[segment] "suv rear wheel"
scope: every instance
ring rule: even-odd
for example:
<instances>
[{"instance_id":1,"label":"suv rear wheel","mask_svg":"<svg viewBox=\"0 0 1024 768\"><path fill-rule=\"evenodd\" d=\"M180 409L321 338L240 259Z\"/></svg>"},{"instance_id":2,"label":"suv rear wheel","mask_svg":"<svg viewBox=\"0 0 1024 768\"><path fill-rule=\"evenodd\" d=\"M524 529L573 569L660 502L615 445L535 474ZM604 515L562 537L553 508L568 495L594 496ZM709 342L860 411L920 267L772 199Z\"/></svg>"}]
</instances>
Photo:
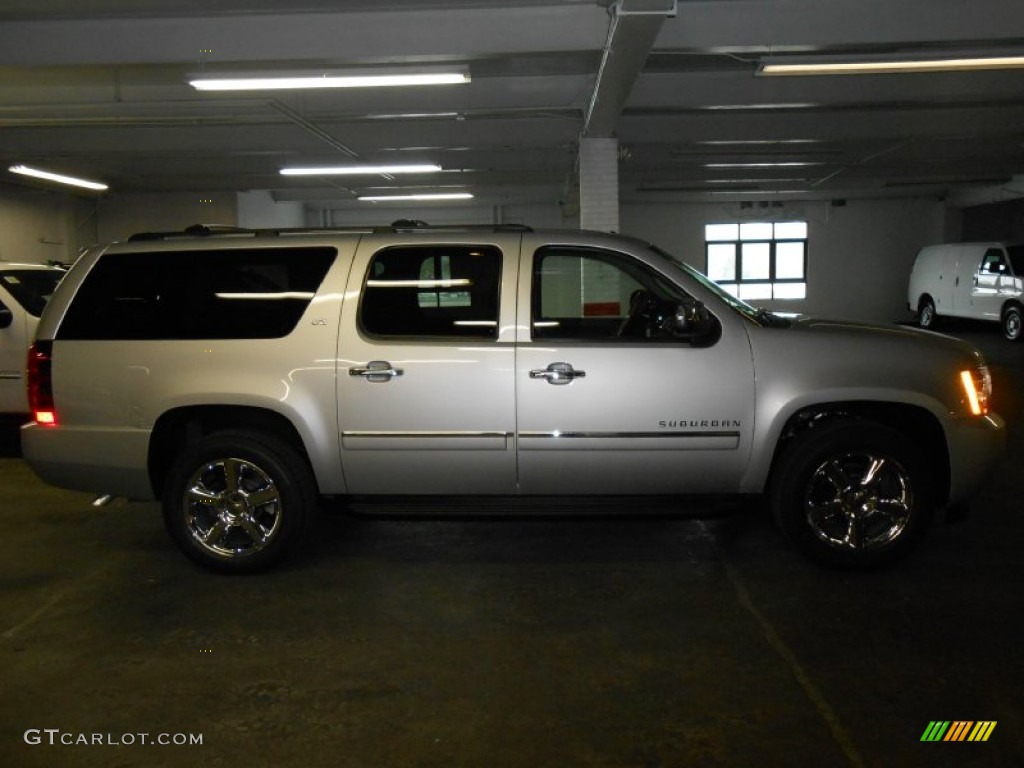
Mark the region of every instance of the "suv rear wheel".
<instances>
[{"instance_id":1,"label":"suv rear wheel","mask_svg":"<svg viewBox=\"0 0 1024 768\"><path fill-rule=\"evenodd\" d=\"M189 557L210 569L227 572L249 572L263 569L279 561L297 542L317 505L314 479L305 461L290 445L273 435L247 431L229 431L211 434L188 446L175 460L169 471L162 498L165 524L172 538Z\"/></svg>"},{"instance_id":2,"label":"suv rear wheel","mask_svg":"<svg viewBox=\"0 0 1024 768\"><path fill-rule=\"evenodd\" d=\"M890 562L908 552L924 534L933 510L927 466L918 449L904 435L885 426L871 422L843 421L810 429L794 438L781 458L771 490L771 503L777 525L799 550L819 562L839 567L866 568Z\"/></svg>"}]
</instances>

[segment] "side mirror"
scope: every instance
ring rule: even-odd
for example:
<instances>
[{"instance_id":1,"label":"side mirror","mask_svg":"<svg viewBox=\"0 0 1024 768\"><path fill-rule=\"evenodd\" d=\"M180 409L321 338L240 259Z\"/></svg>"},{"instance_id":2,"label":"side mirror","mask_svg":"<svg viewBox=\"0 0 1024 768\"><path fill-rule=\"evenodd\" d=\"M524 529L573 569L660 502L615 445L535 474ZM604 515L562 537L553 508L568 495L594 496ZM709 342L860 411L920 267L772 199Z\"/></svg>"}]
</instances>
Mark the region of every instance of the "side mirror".
<instances>
[{"instance_id":1,"label":"side mirror","mask_svg":"<svg viewBox=\"0 0 1024 768\"><path fill-rule=\"evenodd\" d=\"M711 331L714 325L712 317L702 302L694 300L677 303L674 307L674 313L665 319L664 329L674 337L684 339L696 339L708 335Z\"/></svg>"},{"instance_id":2,"label":"side mirror","mask_svg":"<svg viewBox=\"0 0 1024 768\"><path fill-rule=\"evenodd\" d=\"M0 304L0 329L8 328L13 323L13 313L6 307Z\"/></svg>"}]
</instances>

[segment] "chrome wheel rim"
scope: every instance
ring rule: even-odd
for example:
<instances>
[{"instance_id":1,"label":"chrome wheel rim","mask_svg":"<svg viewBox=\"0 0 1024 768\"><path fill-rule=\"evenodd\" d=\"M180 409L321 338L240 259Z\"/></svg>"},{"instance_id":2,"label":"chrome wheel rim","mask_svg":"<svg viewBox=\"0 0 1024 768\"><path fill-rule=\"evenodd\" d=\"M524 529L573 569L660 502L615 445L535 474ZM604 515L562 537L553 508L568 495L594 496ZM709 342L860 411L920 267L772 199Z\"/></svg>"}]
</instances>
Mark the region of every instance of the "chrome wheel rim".
<instances>
[{"instance_id":1,"label":"chrome wheel rim","mask_svg":"<svg viewBox=\"0 0 1024 768\"><path fill-rule=\"evenodd\" d=\"M934 317L933 315L934 311L931 305L926 303L920 310L920 322L921 326L926 327L930 326L932 324Z\"/></svg>"},{"instance_id":2,"label":"chrome wheel rim","mask_svg":"<svg viewBox=\"0 0 1024 768\"><path fill-rule=\"evenodd\" d=\"M184 497L186 529L199 548L220 557L235 558L251 555L264 549L271 544L280 529L282 516L282 504L280 492L272 478L255 464L238 458L225 458L211 461L198 468L189 479Z\"/></svg>"},{"instance_id":3,"label":"chrome wheel rim","mask_svg":"<svg viewBox=\"0 0 1024 768\"><path fill-rule=\"evenodd\" d=\"M846 550L861 551L882 547L899 538L909 524L914 504L910 476L900 464L891 458L869 453L849 453L826 460L812 473L805 498L806 519L816 538L830 546Z\"/></svg>"}]
</instances>

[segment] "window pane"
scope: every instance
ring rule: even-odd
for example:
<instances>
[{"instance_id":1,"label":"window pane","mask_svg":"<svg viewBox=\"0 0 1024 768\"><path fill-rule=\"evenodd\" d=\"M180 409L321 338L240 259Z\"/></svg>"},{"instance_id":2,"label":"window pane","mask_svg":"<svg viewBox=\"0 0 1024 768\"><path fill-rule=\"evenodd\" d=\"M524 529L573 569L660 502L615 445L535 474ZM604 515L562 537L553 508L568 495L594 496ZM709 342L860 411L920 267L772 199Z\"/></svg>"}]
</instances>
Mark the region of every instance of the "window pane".
<instances>
[{"instance_id":1,"label":"window pane","mask_svg":"<svg viewBox=\"0 0 1024 768\"><path fill-rule=\"evenodd\" d=\"M739 298L745 300L772 299L772 285L769 283L745 283L740 285L739 292Z\"/></svg>"},{"instance_id":2,"label":"window pane","mask_svg":"<svg viewBox=\"0 0 1024 768\"><path fill-rule=\"evenodd\" d=\"M773 236L773 226L771 223L753 222L748 223L744 223L740 225L740 240L746 241L759 240L771 240Z\"/></svg>"},{"instance_id":3,"label":"window pane","mask_svg":"<svg viewBox=\"0 0 1024 768\"><path fill-rule=\"evenodd\" d=\"M806 298L806 283L801 282L795 283L777 283L773 284L774 299L802 299Z\"/></svg>"},{"instance_id":4,"label":"window pane","mask_svg":"<svg viewBox=\"0 0 1024 768\"><path fill-rule=\"evenodd\" d=\"M540 284L539 296L541 316L545 318L566 317L582 317L582 306L583 298L582 275L583 265L580 257L573 255L563 255L552 253L544 258L538 269L536 278Z\"/></svg>"},{"instance_id":5,"label":"window pane","mask_svg":"<svg viewBox=\"0 0 1024 768\"><path fill-rule=\"evenodd\" d=\"M707 276L712 280L718 282L736 280L736 246L730 242L729 244L708 245L708 259Z\"/></svg>"},{"instance_id":6,"label":"window pane","mask_svg":"<svg viewBox=\"0 0 1024 768\"><path fill-rule=\"evenodd\" d=\"M775 239L807 239L807 223L802 221L796 221L794 222L784 222L775 224Z\"/></svg>"},{"instance_id":7,"label":"window pane","mask_svg":"<svg viewBox=\"0 0 1024 768\"><path fill-rule=\"evenodd\" d=\"M741 274L742 280L766 280L770 278L770 243L745 243L742 247L742 260Z\"/></svg>"},{"instance_id":8,"label":"window pane","mask_svg":"<svg viewBox=\"0 0 1024 768\"><path fill-rule=\"evenodd\" d=\"M803 279L804 275L805 262L805 242L776 243L776 279Z\"/></svg>"},{"instance_id":9,"label":"window pane","mask_svg":"<svg viewBox=\"0 0 1024 768\"><path fill-rule=\"evenodd\" d=\"M336 256L336 249L327 247L205 250L155 253L125 253L105 255L88 274L58 332L58 339L264 339L286 337L297 325Z\"/></svg>"},{"instance_id":10,"label":"window pane","mask_svg":"<svg viewBox=\"0 0 1024 768\"><path fill-rule=\"evenodd\" d=\"M727 292L735 297L738 297L739 286L735 283L723 283L719 286Z\"/></svg>"},{"instance_id":11,"label":"window pane","mask_svg":"<svg viewBox=\"0 0 1024 768\"><path fill-rule=\"evenodd\" d=\"M671 330L652 324L651 319L659 314L637 311L642 308L664 308L672 311L685 296L677 286L629 255L600 249L550 246L538 250L534 255L531 307L531 330L533 338L572 339L584 341L609 341L617 343L643 342L672 339Z\"/></svg>"},{"instance_id":12,"label":"window pane","mask_svg":"<svg viewBox=\"0 0 1024 768\"><path fill-rule=\"evenodd\" d=\"M735 241L739 239L738 235L739 227L737 224L713 224L705 226L705 242Z\"/></svg>"},{"instance_id":13,"label":"window pane","mask_svg":"<svg viewBox=\"0 0 1024 768\"><path fill-rule=\"evenodd\" d=\"M0 280L15 299L27 312L36 317L40 316L45 305L54 291L58 282L64 275L63 271L56 269L14 269L0 273Z\"/></svg>"},{"instance_id":14,"label":"window pane","mask_svg":"<svg viewBox=\"0 0 1024 768\"><path fill-rule=\"evenodd\" d=\"M366 333L377 336L422 337L460 337L495 338L497 334L498 302L501 262L501 252L492 247L452 246L386 248L375 255L369 269L360 307L360 326Z\"/></svg>"}]
</instances>

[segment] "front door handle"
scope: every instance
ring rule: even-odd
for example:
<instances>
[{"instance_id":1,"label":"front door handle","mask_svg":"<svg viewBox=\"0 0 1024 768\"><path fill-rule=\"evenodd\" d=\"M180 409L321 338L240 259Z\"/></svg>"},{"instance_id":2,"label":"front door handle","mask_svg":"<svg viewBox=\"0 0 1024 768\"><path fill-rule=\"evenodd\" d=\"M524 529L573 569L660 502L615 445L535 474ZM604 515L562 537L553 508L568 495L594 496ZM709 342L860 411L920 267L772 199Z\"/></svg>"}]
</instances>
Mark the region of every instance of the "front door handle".
<instances>
[{"instance_id":1,"label":"front door handle","mask_svg":"<svg viewBox=\"0 0 1024 768\"><path fill-rule=\"evenodd\" d=\"M571 383L574 379L586 377L586 372L582 370L575 370L571 364L563 362L557 362L548 365L546 369L536 369L529 372L530 379L545 379L549 383L555 385L565 385Z\"/></svg>"},{"instance_id":2,"label":"front door handle","mask_svg":"<svg viewBox=\"0 0 1024 768\"><path fill-rule=\"evenodd\" d=\"M349 369L349 376L362 377L368 381L374 383L381 383L390 381L393 378L404 374L403 369L396 369L389 362L380 360L367 363L366 367L357 367Z\"/></svg>"}]
</instances>

